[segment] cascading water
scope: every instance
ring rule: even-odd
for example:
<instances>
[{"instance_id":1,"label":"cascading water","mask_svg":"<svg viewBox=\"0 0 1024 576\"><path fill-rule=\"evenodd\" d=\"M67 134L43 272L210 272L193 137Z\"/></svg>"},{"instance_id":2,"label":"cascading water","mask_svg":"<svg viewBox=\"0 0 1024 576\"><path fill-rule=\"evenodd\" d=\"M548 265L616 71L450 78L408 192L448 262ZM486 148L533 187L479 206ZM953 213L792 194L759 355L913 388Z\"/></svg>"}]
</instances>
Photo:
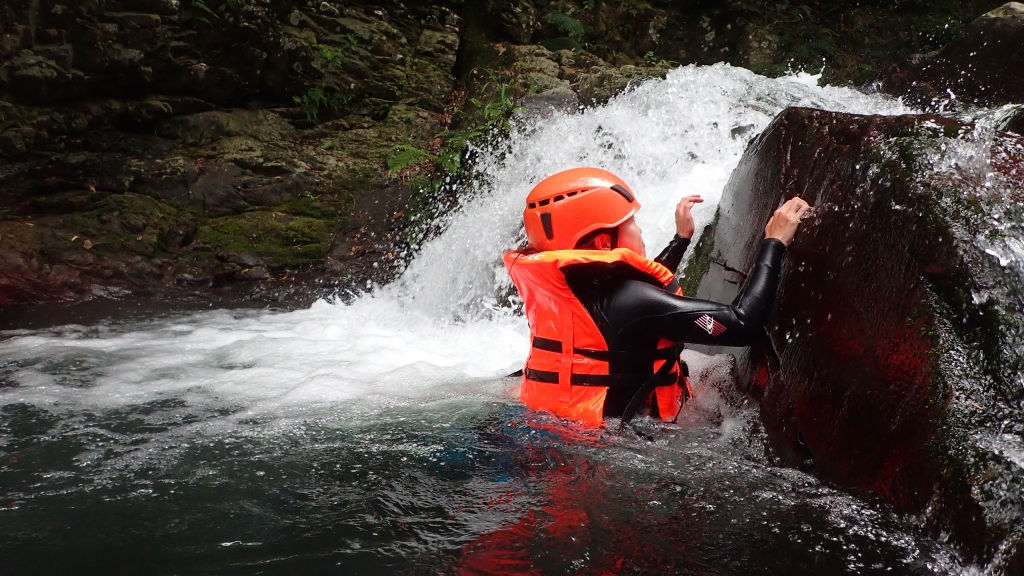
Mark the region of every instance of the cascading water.
<instances>
[{"instance_id":1,"label":"cascading water","mask_svg":"<svg viewBox=\"0 0 1024 576\"><path fill-rule=\"evenodd\" d=\"M676 69L665 80L647 82L600 108L520 127L500 151L482 150L476 185L439 236L425 245L399 280L347 304L319 302L307 310L284 313L221 311L136 323L7 332L0 348L0 556L18 572L346 573L492 571L690 573L947 573L959 570L955 556L919 535L910 520L822 485L812 477L767 463L754 416L724 401L722 359L690 358L701 394L673 429L647 424L653 441L578 431L517 405L505 375L519 367L527 351L526 323L501 303L508 286L499 255L520 240L521 204L532 185L548 174L579 165L597 165L619 174L637 191L644 208L637 217L654 252L673 234L672 209L682 194L701 193L707 201L697 211L698 226L708 223L724 184L746 146L784 107L796 105L873 114L908 113L899 102L846 89L819 88L801 78L770 80L736 68L718 65Z\"/></svg>"}]
</instances>

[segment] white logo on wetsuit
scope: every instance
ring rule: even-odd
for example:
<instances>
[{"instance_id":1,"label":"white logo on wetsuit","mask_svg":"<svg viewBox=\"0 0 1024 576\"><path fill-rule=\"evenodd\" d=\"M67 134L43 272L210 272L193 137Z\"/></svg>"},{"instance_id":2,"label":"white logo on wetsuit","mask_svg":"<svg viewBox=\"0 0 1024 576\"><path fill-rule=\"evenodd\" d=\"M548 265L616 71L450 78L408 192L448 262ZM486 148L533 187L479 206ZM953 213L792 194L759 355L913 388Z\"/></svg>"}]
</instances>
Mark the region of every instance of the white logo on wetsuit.
<instances>
[{"instance_id":1,"label":"white logo on wetsuit","mask_svg":"<svg viewBox=\"0 0 1024 576\"><path fill-rule=\"evenodd\" d=\"M696 324L715 338L726 331L726 327L706 314L695 320Z\"/></svg>"}]
</instances>

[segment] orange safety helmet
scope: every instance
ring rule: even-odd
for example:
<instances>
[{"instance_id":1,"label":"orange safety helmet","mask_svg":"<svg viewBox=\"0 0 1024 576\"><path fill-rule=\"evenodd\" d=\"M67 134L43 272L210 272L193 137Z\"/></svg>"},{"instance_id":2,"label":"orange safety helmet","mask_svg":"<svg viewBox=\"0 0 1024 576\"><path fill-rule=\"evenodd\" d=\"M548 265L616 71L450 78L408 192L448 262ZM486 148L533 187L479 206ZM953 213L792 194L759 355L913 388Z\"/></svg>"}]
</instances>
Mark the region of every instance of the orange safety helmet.
<instances>
[{"instance_id":1,"label":"orange safety helmet","mask_svg":"<svg viewBox=\"0 0 1024 576\"><path fill-rule=\"evenodd\" d=\"M578 241L589 233L602 228L614 228L624 223L640 209L640 204L625 182L610 172L595 168L577 168L555 174L541 181L528 195L523 217L525 229L530 247L542 251L573 249Z\"/></svg>"}]
</instances>

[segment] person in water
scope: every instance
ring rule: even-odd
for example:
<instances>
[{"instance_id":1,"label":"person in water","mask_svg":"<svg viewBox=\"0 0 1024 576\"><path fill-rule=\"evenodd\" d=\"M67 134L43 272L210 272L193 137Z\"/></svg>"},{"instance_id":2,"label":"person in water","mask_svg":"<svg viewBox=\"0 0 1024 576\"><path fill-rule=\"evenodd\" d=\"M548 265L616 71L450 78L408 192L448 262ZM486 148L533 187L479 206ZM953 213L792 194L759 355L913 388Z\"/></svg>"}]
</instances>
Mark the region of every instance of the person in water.
<instances>
[{"instance_id":1,"label":"person in water","mask_svg":"<svg viewBox=\"0 0 1024 576\"><path fill-rule=\"evenodd\" d=\"M613 173L594 168L578 168L556 174L540 182L529 194L523 217L529 248L507 252L503 261L523 301L533 344L523 372L520 399L529 407L598 426L607 417L631 418L642 407L663 421L674 421L691 391L678 357L682 343L748 347L760 338L774 303L784 254L795 235L800 219L810 206L797 196L784 203L768 221L756 261L737 299L729 305L684 297L674 276L695 230L691 208L703 200L698 196L685 196L676 207L676 235L654 260L648 260L640 229L633 217L641 207L632 190Z\"/></svg>"}]
</instances>

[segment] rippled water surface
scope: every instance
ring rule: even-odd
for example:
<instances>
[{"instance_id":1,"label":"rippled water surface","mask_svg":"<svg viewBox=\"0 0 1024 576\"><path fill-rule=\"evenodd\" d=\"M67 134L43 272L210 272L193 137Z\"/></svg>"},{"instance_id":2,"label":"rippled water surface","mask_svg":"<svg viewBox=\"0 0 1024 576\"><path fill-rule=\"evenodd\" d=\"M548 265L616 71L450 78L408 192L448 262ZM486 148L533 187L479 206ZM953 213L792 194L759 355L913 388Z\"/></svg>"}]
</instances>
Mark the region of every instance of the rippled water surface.
<instances>
[{"instance_id":1,"label":"rippled water surface","mask_svg":"<svg viewBox=\"0 0 1024 576\"><path fill-rule=\"evenodd\" d=\"M500 266L500 252L517 243L522 200L536 181L557 170L588 163L616 171L636 189L644 206L638 217L653 252L672 235L671 207L686 192L706 195L697 217L705 224L746 144L789 104L882 115L907 111L897 102L840 89L822 89L789 79L769 80L726 66L676 69L666 80L647 83L602 108L521 127L501 152L482 150L481 180L440 236L424 246L400 280L348 304L320 302L307 310L286 313L217 311L139 321L4 332L0 344L0 562L10 574L335 574L446 573L635 574L958 574L957 559L922 533L915 520L824 485L799 471L775 466L765 452L757 417L731 389L727 359L689 354L699 393L674 427L641 421L636 431L583 430L521 407L510 372L520 367L528 349L526 323L506 305L508 282Z\"/></svg>"}]
</instances>

